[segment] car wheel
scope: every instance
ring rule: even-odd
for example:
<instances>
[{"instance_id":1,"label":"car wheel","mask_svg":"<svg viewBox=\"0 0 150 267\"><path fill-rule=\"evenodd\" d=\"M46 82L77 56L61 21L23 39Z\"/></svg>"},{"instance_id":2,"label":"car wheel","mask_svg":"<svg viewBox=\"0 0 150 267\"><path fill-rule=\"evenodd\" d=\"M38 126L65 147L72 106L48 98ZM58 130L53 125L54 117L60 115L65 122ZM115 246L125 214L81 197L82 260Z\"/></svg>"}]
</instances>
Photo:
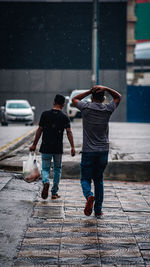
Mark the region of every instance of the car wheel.
<instances>
[{"instance_id":1,"label":"car wheel","mask_svg":"<svg viewBox=\"0 0 150 267\"><path fill-rule=\"evenodd\" d=\"M25 126L33 126L33 123L26 123Z\"/></svg>"},{"instance_id":2,"label":"car wheel","mask_svg":"<svg viewBox=\"0 0 150 267\"><path fill-rule=\"evenodd\" d=\"M1 125L4 126L8 126L8 123L6 122L1 122Z\"/></svg>"}]
</instances>

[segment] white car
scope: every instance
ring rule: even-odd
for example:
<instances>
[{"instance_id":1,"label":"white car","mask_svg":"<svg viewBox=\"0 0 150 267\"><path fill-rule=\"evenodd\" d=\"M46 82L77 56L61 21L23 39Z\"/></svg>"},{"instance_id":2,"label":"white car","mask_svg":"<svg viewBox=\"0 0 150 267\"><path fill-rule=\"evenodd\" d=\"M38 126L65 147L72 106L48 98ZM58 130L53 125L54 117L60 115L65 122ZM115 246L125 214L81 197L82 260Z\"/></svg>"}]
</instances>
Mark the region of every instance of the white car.
<instances>
[{"instance_id":1,"label":"white car","mask_svg":"<svg viewBox=\"0 0 150 267\"><path fill-rule=\"evenodd\" d=\"M73 121L74 118L81 118L81 112L75 107L74 106L72 102L72 98L78 94L88 91L89 90L73 90L70 96L67 96L66 99L68 100L67 107L67 114L71 121ZM81 101L87 102L91 102L91 95L88 96Z\"/></svg>"},{"instance_id":2,"label":"white car","mask_svg":"<svg viewBox=\"0 0 150 267\"><path fill-rule=\"evenodd\" d=\"M33 125L34 119L34 114L33 110L35 110L35 107L31 107L28 101L26 100L6 100L5 106L2 106L1 109L1 126L8 125L9 122L13 123L14 122L21 122L26 124L24 125Z\"/></svg>"},{"instance_id":3,"label":"white car","mask_svg":"<svg viewBox=\"0 0 150 267\"><path fill-rule=\"evenodd\" d=\"M138 43L136 44L134 52L135 60L150 60L150 42L141 42L143 43Z\"/></svg>"}]
</instances>

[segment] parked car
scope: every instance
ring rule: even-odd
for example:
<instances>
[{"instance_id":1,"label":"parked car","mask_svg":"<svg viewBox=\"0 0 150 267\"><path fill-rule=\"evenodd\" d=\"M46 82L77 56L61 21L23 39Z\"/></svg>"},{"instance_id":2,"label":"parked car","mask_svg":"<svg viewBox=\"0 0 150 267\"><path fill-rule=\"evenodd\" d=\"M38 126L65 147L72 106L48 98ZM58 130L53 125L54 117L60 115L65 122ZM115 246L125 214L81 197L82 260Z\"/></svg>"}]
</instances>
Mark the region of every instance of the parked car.
<instances>
[{"instance_id":1,"label":"parked car","mask_svg":"<svg viewBox=\"0 0 150 267\"><path fill-rule=\"evenodd\" d=\"M75 107L74 106L72 102L72 98L78 94L88 91L89 90L73 90L70 96L66 96L67 101L68 99L67 108L67 114L71 121L73 121L74 118L81 118L81 112ZM91 102L91 97L90 95L88 96L81 101L87 102Z\"/></svg>"},{"instance_id":2,"label":"parked car","mask_svg":"<svg viewBox=\"0 0 150 267\"><path fill-rule=\"evenodd\" d=\"M135 47L134 54L135 59L137 62L137 60L139 61L148 60L146 61L150 60L150 42L140 42L142 43L137 43Z\"/></svg>"},{"instance_id":3,"label":"parked car","mask_svg":"<svg viewBox=\"0 0 150 267\"><path fill-rule=\"evenodd\" d=\"M35 110L35 107L31 107L28 101L26 100L6 100L6 102L4 106L1 106L1 126L8 125L9 122L13 123L16 122L21 122L26 124L24 125L33 125L34 121L34 114L33 110Z\"/></svg>"}]
</instances>

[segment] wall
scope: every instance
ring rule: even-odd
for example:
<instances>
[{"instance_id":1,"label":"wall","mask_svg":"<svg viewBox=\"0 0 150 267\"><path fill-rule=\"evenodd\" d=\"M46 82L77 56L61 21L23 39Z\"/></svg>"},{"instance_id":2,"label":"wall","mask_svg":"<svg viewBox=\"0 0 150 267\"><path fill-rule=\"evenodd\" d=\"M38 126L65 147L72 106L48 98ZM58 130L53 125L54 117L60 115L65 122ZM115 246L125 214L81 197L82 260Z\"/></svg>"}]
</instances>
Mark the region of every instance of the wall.
<instances>
[{"instance_id":1,"label":"wall","mask_svg":"<svg viewBox=\"0 0 150 267\"><path fill-rule=\"evenodd\" d=\"M59 92L67 96L73 89L91 88L91 40L92 18L92 3L79 2L63 3L59 2L51 3L39 3L0 2L0 40L1 44L0 55L1 60L0 63L0 106L6 99L15 98L25 98L29 100L31 104L36 106L36 120L38 121L40 114L43 109L47 109L52 106L53 98L55 94ZM113 115L112 120L121 121L126 121L126 23L126 2L108 3L99 3L99 12L100 16L99 27L100 51L100 83L119 90L123 95L122 105Z\"/></svg>"}]
</instances>

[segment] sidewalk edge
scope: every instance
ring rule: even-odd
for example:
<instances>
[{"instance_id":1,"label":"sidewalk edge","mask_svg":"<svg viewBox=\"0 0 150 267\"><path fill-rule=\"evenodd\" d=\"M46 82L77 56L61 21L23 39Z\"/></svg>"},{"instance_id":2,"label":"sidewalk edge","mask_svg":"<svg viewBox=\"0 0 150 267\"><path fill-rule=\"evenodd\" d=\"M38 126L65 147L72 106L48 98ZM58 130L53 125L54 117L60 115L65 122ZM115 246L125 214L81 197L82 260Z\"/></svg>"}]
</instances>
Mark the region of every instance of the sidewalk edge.
<instances>
[{"instance_id":1,"label":"sidewalk edge","mask_svg":"<svg viewBox=\"0 0 150 267\"><path fill-rule=\"evenodd\" d=\"M109 162L104 173L104 179L109 180L123 181L144 182L150 182L150 161L121 161ZM62 173L62 179L80 179L80 162L75 162L71 161L73 162L63 162ZM21 162L16 164L16 161L14 164L6 163L5 161L1 161L0 164L0 169L11 171L22 172L22 164Z\"/></svg>"}]
</instances>

